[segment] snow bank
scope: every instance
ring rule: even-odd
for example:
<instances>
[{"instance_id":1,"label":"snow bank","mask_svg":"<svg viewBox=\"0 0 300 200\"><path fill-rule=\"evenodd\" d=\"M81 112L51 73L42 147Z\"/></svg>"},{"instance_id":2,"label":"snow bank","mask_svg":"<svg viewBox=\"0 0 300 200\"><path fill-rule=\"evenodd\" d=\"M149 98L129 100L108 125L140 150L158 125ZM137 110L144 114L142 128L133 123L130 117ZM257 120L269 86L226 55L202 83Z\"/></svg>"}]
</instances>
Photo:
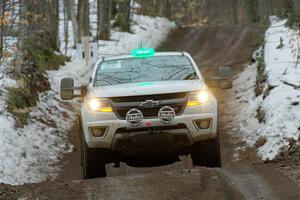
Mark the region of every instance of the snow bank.
<instances>
[{"instance_id":1,"label":"snow bank","mask_svg":"<svg viewBox=\"0 0 300 200\"><path fill-rule=\"evenodd\" d=\"M5 97L0 94L0 182L11 184L19 184L44 181L48 179L53 179L57 174L59 170L58 161L62 158L63 154L72 150L72 146L69 142L68 137L68 131L73 125L74 120L76 120L76 111L80 104L75 100L70 103L59 101L59 87L61 78L68 77L74 78L76 85L82 85L87 83L91 69L75 58L73 61L66 64L56 71L48 71L48 77L52 90L39 94L39 102L30 114L30 119L27 127L16 129L14 126L14 121L10 113L5 110ZM140 37L144 42L144 46L154 47L160 44L165 38L171 29L175 27L175 24L163 18L154 18L134 15L133 34L122 32L112 31L112 37L113 41L99 41L99 54L104 56L108 54L112 54L127 53L139 45ZM11 80L0 69L0 77L3 76L0 80L1 92L3 88L10 86L16 86L15 81ZM141 21L138 26L136 20ZM59 27L63 30L63 26Z\"/></svg>"},{"instance_id":2,"label":"snow bank","mask_svg":"<svg viewBox=\"0 0 300 200\"><path fill-rule=\"evenodd\" d=\"M234 82L237 93L239 97L238 104L239 114L236 120L239 120L240 132L250 146L253 146L260 137L265 141L258 146L258 155L265 160L270 160L275 158L278 153L287 148L289 144L289 139L299 140L300 128L300 64L296 64L299 54L299 32L292 30L285 26L287 21L279 19L275 17L271 17L271 27L266 31L265 38L264 58L266 66L265 71L267 78L264 94L256 97L254 93L255 82L257 73L256 64L248 66L239 76ZM259 107L265 113L264 122L259 123L256 117ZM282 38L282 49L280 46L280 38ZM270 91L266 92L269 86Z\"/></svg>"}]
</instances>

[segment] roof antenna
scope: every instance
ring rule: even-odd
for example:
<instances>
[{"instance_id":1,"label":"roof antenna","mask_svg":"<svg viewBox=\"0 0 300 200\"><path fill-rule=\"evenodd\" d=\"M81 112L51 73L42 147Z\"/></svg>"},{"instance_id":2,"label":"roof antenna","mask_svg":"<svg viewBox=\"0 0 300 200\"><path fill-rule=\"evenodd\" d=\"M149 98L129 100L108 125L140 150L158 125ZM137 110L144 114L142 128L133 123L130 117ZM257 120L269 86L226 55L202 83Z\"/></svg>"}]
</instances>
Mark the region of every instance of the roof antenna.
<instances>
[{"instance_id":1,"label":"roof antenna","mask_svg":"<svg viewBox=\"0 0 300 200\"><path fill-rule=\"evenodd\" d=\"M138 16L138 22L140 30L139 31L139 42L138 47L137 49L133 49L131 54L133 57L144 58L150 57L154 56L155 52L156 51L152 48L143 48L142 34L141 21L141 16L143 13L143 11L141 7L141 11Z\"/></svg>"}]
</instances>

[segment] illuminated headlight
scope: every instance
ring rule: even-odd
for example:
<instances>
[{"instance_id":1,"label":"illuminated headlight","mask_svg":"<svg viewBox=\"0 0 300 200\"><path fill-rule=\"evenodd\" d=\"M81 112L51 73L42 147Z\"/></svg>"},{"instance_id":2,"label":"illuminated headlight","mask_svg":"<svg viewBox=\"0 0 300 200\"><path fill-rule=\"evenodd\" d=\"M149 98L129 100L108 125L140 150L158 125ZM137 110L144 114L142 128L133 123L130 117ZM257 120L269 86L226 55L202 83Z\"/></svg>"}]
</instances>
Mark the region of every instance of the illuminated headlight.
<instances>
[{"instance_id":1,"label":"illuminated headlight","mask_svg":"<svg viewBox=\"0 0 300 200\"><path fill-rule=\"evenodd\" d=\"M88 105L88 110L92 112L113 112L113 111L108 101L109 100L103 99L90 98L87 103Z\"/></svg>"},{"instance_id":2,"label":"illuminated headlight","mask_svg":"<svg viewBox=\"0 0 300 200\"><path fill-rule=\"evenodd\" d=\"M187 107L199 106L200 105L208 103L210 100L210 95L208 91L206 90L202 90L198 92L192 92L190 95L187 105Z\"/></svg>"}]
</instances>

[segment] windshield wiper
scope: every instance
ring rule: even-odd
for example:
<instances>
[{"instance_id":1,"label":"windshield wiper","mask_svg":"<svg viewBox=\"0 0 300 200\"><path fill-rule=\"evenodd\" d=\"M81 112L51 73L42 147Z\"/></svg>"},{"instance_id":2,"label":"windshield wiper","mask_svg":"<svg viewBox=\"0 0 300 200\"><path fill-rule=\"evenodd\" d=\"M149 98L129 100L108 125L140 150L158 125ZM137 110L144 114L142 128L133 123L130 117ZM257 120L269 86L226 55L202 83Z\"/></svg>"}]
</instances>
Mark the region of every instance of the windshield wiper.
<instances>
[{"instance_id":1,"label":"windshield wiper","mask_svg":"<svg viewBox=\"0 0 300 200\"><path fill-rule=\"evenodd\" d=\"M194 72L189 74L183 79L186 80L198 80L201 78L196 74L198 73Z\"/></svg>"},{"instance_id":2,"label":"windshield wiper","mask_svg":"<svg viewBox=\"0 0 300 200\"><path fill-rule=\"evenodd\" d=\"M180 73L181 73L190 69L189 67L184 67L186 68L183 68L179 70L178 70L174 73L168 77L169 78L165 80L171 80L172 78Z\"/></svg>"},{"instance_id":3,"label":"windshield wiper","mask_svg":"<svg viewBox=\"0 0 300 200\"><path fill-rule=\"evenodd\" d=\"M109 85L121 83L121 81L117 79L112 76L109 76L105 75L100 78L95 80L95 82L98 82L103 81L108 83Z\"/></svg>"}]
</instances>

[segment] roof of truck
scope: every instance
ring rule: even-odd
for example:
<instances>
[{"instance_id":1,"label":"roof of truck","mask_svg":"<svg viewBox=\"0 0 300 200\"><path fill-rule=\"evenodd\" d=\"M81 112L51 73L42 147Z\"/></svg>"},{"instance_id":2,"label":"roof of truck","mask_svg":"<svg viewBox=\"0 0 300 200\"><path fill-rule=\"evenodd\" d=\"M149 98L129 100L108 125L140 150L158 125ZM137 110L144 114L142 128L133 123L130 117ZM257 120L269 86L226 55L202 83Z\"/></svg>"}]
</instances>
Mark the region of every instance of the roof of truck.
<instances>
[{"instance_id":1,"label":"roof of truck","mask_svg":"<svg viewBox=\"0 0 300 200\"><path fill-rule=\"evenodd\" d=\"M156 53L152 56L150 57L166 56L174 56L185 55L188 53L184 52L154 52ZM129 58L137 58L135 57L131 54L122 54L124 55L112 56L108 57L104 57L101 59L106 60L115 60Z\"/></svg>"}]
</instances>

